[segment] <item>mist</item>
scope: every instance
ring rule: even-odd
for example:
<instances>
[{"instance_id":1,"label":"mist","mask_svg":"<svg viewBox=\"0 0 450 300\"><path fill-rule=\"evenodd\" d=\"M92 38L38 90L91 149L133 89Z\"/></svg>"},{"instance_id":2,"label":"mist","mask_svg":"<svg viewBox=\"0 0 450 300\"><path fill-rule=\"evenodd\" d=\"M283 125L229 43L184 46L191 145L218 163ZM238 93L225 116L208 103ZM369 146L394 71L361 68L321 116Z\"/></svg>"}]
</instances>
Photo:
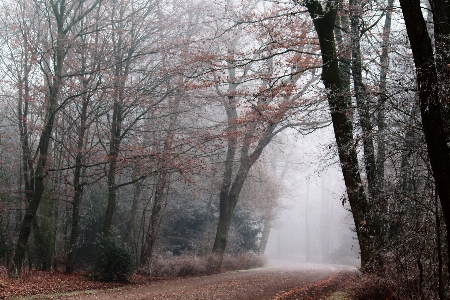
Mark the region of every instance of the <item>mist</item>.
<instances>
[{"instance_id":1,"label":"mist","mask_svg":"<svg viewBox=\"0 0 450 300\"><path fill-rule=\"evenodd\" d=\"M288 166L288 170L281 183L283 187L279 202L278 213L273 221L268 243L265 253L270 259L280 259L304 262L340 264L359 267L359 248L355 232L353 231L354 225L345 196L345 188L340 167L333 152L334 144L332 127L328 126L307 135L301 135L291 132L284 136L283 151L278 165Z\"/></svg>"}]
</instances>

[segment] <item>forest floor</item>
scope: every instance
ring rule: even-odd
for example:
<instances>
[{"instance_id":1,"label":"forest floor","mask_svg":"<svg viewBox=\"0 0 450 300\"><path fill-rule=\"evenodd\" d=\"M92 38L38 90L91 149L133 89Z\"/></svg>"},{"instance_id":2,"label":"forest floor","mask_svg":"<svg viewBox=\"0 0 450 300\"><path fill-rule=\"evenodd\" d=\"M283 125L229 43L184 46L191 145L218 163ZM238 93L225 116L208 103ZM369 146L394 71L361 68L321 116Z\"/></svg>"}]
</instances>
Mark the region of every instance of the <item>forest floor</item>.
<instances>
[{"instance_id":1,"label":"forest floor","mask_svg":"<svg viewBox=\"0 0 450 300\"><path fill-rule=\"evenodd\" d=\"M88 280L83 274L78 273L69 275L61 272L42 272L34 271L26 273L21 280L8 279L5 275L0 277L0 299L142 299L274 299L278 300L295 299L315 300L322 299L347 299L339 294L349 274L356 272L354 268L341 266L310 264L291 264L287 266L271 266L263 268L243 271L236 271L206 276L183 278L158 278L147 276L133 276L128 283L113 282L109 283Z\"/></svg>"}]
</instances>

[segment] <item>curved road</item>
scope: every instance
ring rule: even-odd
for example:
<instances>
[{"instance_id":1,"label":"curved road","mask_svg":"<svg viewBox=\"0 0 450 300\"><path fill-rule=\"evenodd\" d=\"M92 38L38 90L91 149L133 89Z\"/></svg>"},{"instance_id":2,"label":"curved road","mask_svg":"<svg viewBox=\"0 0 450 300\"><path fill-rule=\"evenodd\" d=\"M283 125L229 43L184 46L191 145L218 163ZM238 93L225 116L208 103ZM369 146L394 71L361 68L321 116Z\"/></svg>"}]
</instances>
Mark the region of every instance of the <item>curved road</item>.
<instances>
[{"instance_id":1,"label":"curved road","mask_svg":"<svg viewBox=\"0 0 450 300\"><path fill-rule=\"evenodd\" d=\"M75 295L63 299L162 299L234 299L238 300L245 299L270 299L279 293L295 288L302 287L325 279L331 275L340 272L351 272L357 269L345 266L312 264L304 264L281 261L271 261L268 267L257 269L242 271L229 272L221 274L199 277L178 279L173 281L156 282L145 285L133 286L129 286L113 290L93 292L92 294Z\"/></svg>"}]
</instances>

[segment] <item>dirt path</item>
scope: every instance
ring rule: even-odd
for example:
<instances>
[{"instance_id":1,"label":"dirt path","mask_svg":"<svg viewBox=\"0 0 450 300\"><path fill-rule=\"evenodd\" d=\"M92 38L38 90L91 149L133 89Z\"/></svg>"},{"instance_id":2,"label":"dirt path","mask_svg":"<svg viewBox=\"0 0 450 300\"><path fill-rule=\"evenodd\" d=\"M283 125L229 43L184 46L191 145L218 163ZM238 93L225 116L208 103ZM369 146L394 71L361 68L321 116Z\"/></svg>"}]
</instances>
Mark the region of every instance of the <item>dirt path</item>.
<instances>
[{"instance_id":1,"label":"dirt path","mask_svg":"<svg viewBox=\"0 0 450 300\"><path fill-rule=\"evenodd\" d=\"M94 292L90 294L76 295L59 299L168 299L253 299L258 300L265 299L269 299L281 292L296 288L302 287L325 279L338 272L351 272L355 269L342 266L307 264L288 264L281 262L277 262L266 268L253 270L232 272L209 276L182 279L171 281L151 283L147 285L123 287L115 290Z\"/></svg>"}]
</instances>

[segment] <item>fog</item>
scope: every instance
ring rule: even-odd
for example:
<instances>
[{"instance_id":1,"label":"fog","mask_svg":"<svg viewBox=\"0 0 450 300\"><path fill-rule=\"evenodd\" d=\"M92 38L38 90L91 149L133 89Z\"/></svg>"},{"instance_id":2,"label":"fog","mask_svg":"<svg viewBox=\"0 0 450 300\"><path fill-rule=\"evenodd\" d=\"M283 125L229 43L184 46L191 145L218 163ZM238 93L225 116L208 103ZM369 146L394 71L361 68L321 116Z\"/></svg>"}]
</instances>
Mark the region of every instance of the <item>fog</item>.
<instances>
[{"instance_id":1,"label":"fog","mask_svg":"<svg viewBox=\"0 0 450 300\"><path fill-rule=\"evenodd\" d=\"M280 197L279 211L273 222L265 254L271 259L287 259L299 262L312 262L342 264L354 266L359 266L359 249L355 234L352 230L354 226L347 201L343 203L345 192L345 187L335 151L335 146L332 125L307 135L289 133L283 137L283 151L279 152L283 163L277 163L277 165L289 166L281 181L283 191Z\"/></svg>"}]
</instances>

